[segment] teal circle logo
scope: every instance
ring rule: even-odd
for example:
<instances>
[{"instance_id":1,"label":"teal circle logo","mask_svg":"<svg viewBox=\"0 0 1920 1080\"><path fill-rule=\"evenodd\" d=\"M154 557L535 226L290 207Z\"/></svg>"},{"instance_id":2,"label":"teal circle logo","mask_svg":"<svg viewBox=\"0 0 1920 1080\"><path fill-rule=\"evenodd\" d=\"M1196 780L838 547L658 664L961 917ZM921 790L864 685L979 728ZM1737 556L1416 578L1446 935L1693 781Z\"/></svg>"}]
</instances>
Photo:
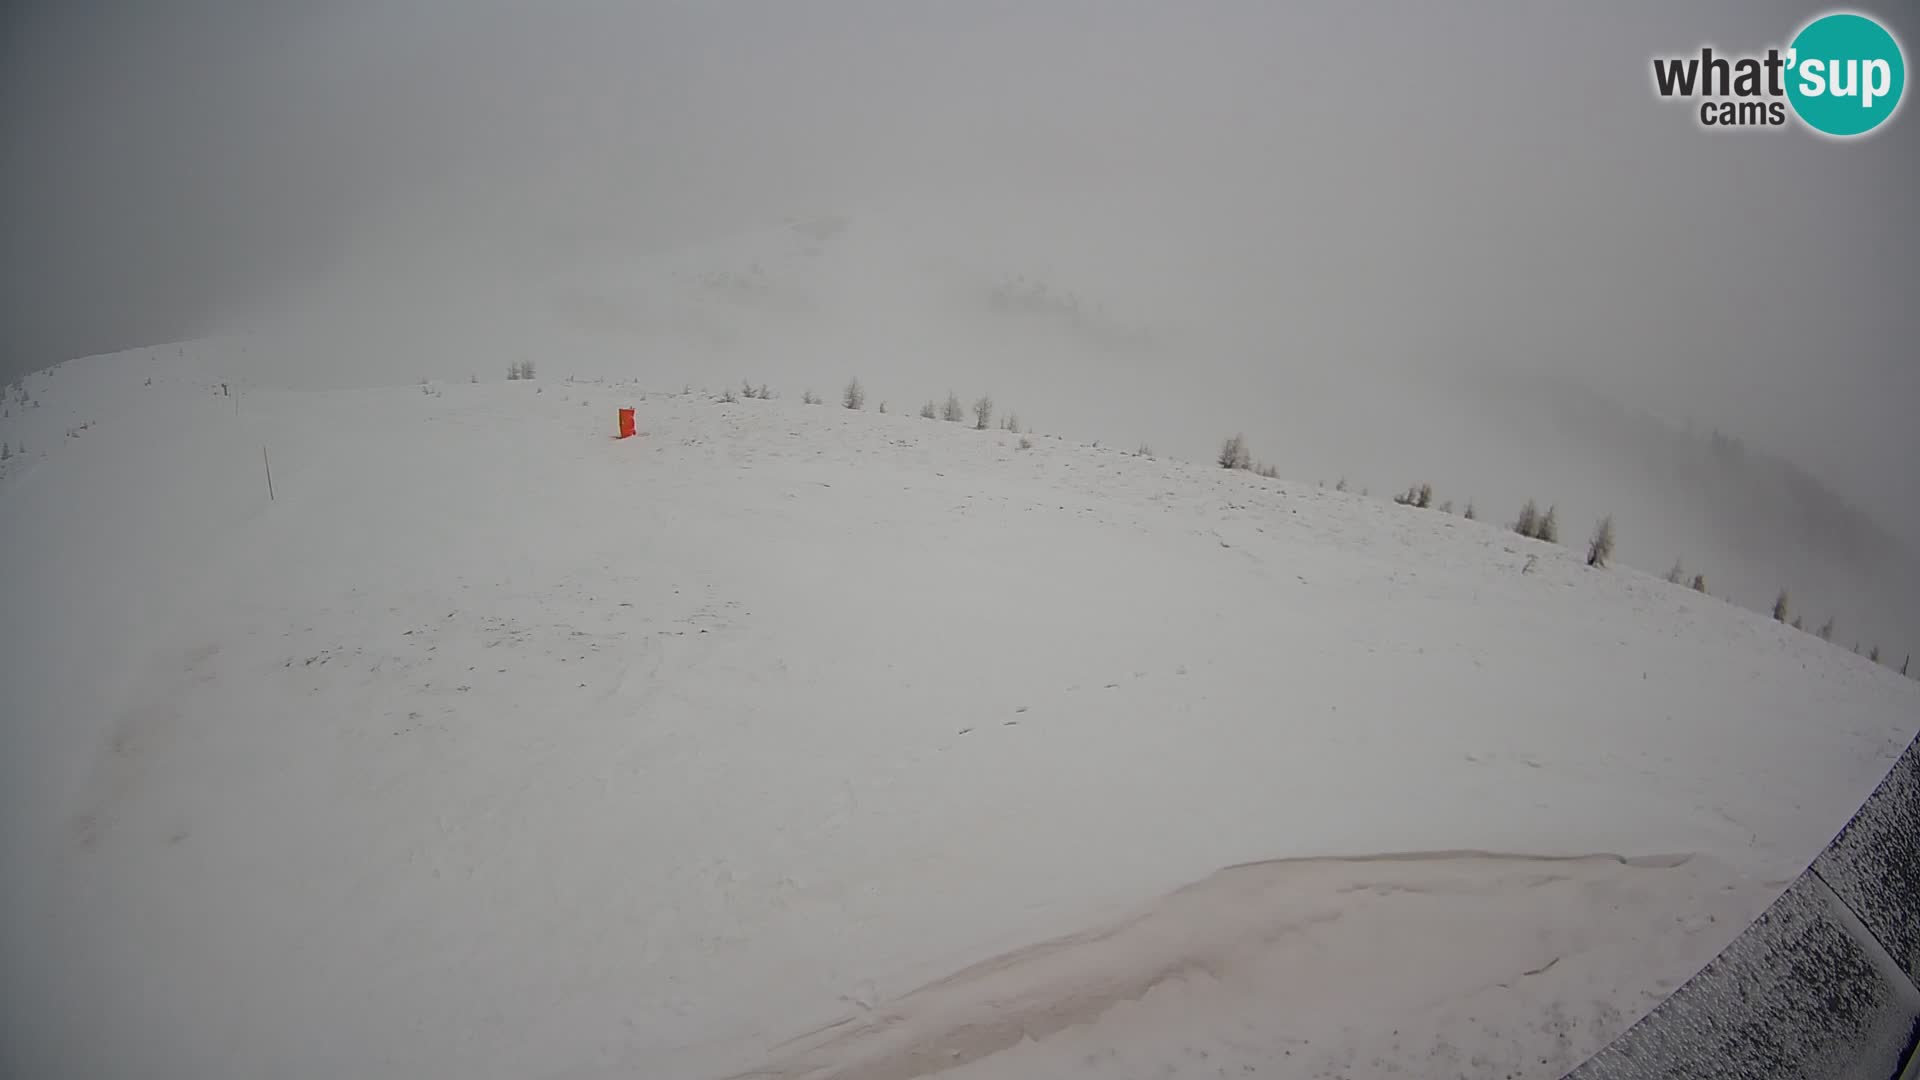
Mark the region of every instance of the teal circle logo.
<instances>
[{"instance_id":1,"label":"teal circle logo","mask_svg":"<svg viewBox=\"0 0 1920 1080\"><path fill-rule=\"evenodd\" d=\"M1812 129L1830 136L1849 137L1865 134L1884 123L1897 110L1904 87L1904 61L1900 47L1889 31L1872 19L1852 12L1825 15L1804 26L1789 45L1787 96L1796 114Z\"/></svg>"}]
</instances>

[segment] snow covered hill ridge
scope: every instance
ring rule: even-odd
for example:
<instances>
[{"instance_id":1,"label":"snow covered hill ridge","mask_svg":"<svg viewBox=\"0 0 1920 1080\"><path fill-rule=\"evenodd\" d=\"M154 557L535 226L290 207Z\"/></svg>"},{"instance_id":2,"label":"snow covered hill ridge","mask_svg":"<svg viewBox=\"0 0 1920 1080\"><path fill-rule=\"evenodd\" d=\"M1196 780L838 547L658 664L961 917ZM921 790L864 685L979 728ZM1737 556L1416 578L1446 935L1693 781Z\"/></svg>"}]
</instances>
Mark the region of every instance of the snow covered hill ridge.
<instances>
[{"instance_id":1,"label":"snow covered hill ridge","mask_svg":"<svg viewBox=\"0 0 1920 1080\"><path fill-rule=\"evenodd\" d=\"M227 331L179 356L211 376L286 388L329 389L499 377L512 362L547 362L547 375L633 379L661 389L751 377L797 395L809 385L829 396L852 373L872 376L875 402L897 395L996 393L1051 432L1200 460L1236 430L1286 475L1383 493L1431 482L1441 499L1510 522L1527 498L1554 505L1575 540L1604 514L1615 518L1621 563L1660 574L1678 560L1719 596L1764 613L1785 588L1810 633L1832 619L1836 640L1900 658L1920 645L1920 534L1888 532L1901 518L1898 485L1825 460L1820 480L1767 452L1815 454L1779 430L1715 430L1714 424L1744 423L1694 395L1624 374L1655 359L1584 360L1578 336L1528 348L1497 334L1464 338L1399 331L1404 311L1330 327L1321 320L1371 289L1296 259L1240 261L1245 237L1195 235L1182 221L1129 213L1083 193L1075 211L906 200L756 226L741 223L672 248L610 243L579 252L481 245L450 259L446 249L392 244L217 321Z\"/></svg>"},{"instance_id":2,"label":"snow covered hill ridge","mask_svg":"<svg viewBox=\"0 0 1920 1080\"><path fill-rule=\"evenodd\" d=\"M777 400L718 401L716 392L562 378L310 391L228 386L186 347L73 362L29 380L37 404L0 422L28 451L1 470L0 851L0 1071L8 1075L824 1078L1422 1074L1436 1061L1465 1074L1554 1078L1622 1030L1727 943L1823 847L1920 727L1920 684L1761 615L1483 523L1244 472L888 412ZM642 434L611 438L626 405Z\"/></svg>"}]
</instances>

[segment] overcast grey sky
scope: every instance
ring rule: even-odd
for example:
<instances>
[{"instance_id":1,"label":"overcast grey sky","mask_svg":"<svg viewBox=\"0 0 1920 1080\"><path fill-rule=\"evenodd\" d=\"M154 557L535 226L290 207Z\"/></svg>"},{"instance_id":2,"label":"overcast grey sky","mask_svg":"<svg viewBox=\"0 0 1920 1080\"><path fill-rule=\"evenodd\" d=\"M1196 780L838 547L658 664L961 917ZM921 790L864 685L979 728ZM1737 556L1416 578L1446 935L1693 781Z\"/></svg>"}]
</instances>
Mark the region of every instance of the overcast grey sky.
<instances>
[{"instance_id":1,"label":"overcast grey sky","mask_svg":"<svg viewBox=\"0 0 1920 1080\"><path fill-rule=\"evenodd\" d=\"M1207 281L1219 318L1284 329L1290 356L1399 360L1431 373L1483 363L1580 376L1629 403L1726 426L1800 461L1847 492L1916 492L1911 465L1920 459L1916 186L1920 130L1911 104L1877 136L1841 145L1798 131L1703 133L1686 105L1654 99L1647 67L1652 54L1778 45L1819 6L1787 3L1441 4L1071 2L559 3L72 0L8 5L1 14L0 362L9 374L75 355L197 334L334 266L563 260L903 198L991 211L1040 235L1055 220L1063 250L1124 234L1115 257ZM1882 14L1913 51L1920 15L1891 5ZM1895 526L1920 537L1920 512L1894 506Z\"/></svg>"}]
</instances>

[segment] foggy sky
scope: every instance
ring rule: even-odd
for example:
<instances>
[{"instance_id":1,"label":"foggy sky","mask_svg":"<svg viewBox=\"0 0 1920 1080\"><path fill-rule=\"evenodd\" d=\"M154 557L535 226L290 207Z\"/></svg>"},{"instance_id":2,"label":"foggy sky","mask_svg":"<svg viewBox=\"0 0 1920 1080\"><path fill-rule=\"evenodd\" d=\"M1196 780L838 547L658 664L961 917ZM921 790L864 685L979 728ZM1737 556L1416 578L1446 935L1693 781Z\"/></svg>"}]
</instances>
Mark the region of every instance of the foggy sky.
<instances>
[{"instance_id":1,"label":"foggy sky","mask_svg":"<svg viewBox=\"0 0 1920 1080\"><path fill-rule=\"evenodd\" d=\"M1920 145L1912 104L1868 140L1836 144L1799 130L1705 134L1685 104L1655 100L1647 69L1651 55L1766 48L1824 8L1780 3L1397 5L1113 2L813 3L181 2L9 4L0 16L0 375L83 354L202 334L328 270L392 276L396 287L493 263L550 266L761 226L793 216L909 201L1003 224L1009 238L1129 265L1174 292L1204 280L1212 317L1276 339L1247 364L1285 363L1321 375L1345 362L1400 363L1430 375L1480 368L1574 374L1623 402L1726 429L1791 458L1918 539L1920 272L1913 201ZM1914 53L1920 20L1891 7L1880 13Z\"/></svg>"}]
</instances>

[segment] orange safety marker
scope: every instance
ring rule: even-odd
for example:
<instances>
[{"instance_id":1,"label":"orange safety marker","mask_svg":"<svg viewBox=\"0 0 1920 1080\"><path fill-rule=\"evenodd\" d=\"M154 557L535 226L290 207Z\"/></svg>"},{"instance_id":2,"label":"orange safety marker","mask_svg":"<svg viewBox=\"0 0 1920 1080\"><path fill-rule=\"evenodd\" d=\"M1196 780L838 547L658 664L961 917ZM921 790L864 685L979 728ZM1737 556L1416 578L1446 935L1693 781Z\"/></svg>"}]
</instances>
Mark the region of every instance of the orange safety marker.
<instances>
[{"instance_id":1,"label":"orange safety marker","mask_svg":"<svg viewBox=\"0 0 1920 1080\"><path fill-rule=\"evenodd\" d=\"M635 419L635 410L629 407L618 409L618 439L624 439L632 437L636 434Z\"/></svg>"}]
</instances>

